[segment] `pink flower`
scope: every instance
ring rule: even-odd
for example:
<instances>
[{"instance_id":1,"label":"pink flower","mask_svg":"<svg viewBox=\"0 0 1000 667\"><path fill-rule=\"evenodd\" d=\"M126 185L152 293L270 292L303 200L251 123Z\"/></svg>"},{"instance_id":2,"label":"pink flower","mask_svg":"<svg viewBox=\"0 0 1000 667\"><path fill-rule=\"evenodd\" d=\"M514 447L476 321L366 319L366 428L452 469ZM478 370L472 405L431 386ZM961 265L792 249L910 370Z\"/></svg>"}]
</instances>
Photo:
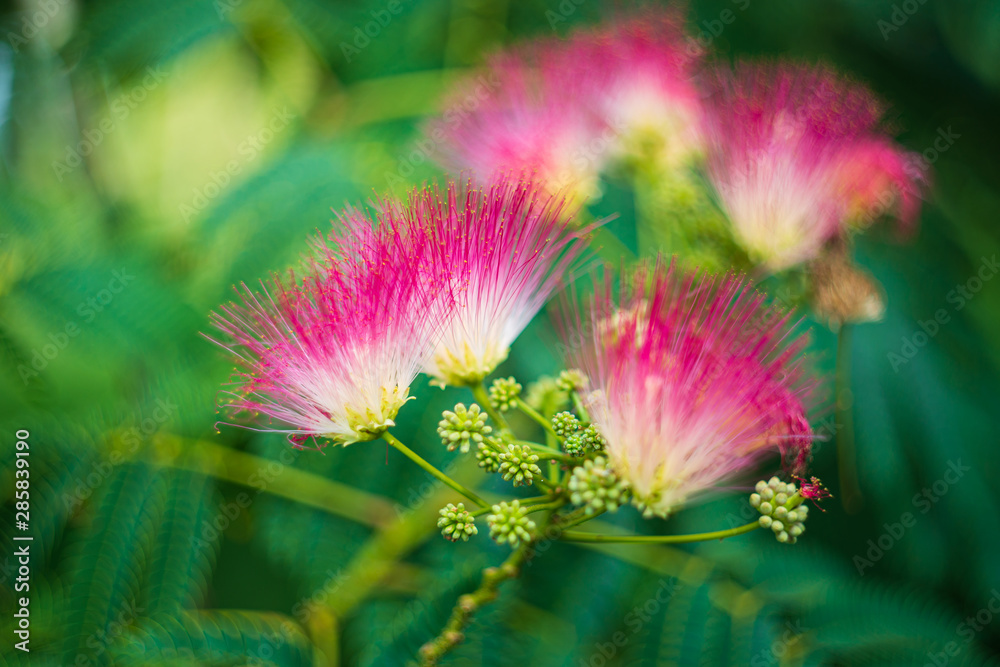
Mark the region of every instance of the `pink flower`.
<instances>
[{"instance_id":1,"label":"pink flower","mask_svg":"<svg viewBox=\"0 0 1000 667\"><path fill-rule=\"evenodd\" d=\"M865 226L882 213L897 213L902 228L911 228L916 218L925 174L918 157L903 151L884 134L880 124L882 106L868 89L825 68L775 63L742 63L732 72L718 72L706 105L706 130L709 140L709 173L738 238L753 259L776 271L815 258L825 242L847 233L851 225Z\"/></svg>"},{"instance_id":2,"label":"pink flower","mask_svg":"<svg viewBox=\"0 0 1000 667\"><path fill-rule=\"evenodd\" d=\"M681 13L671 10L649 10L597 29L578 31L567 40L545 38L496 55L488 63L489 73L461 85L446 103L443 118L430 124L427 134L444 145L444 165L455 170L471 169L483 180L500 171L534 171L552 192L567 190L576 201L599 195L599 175L613 160L650 158L673 165L700 147L698 94L690 79L699 54L684 41Z\"/></svg>"},{"instance_id":3,"label":"pink flower","mask_svg":"<svg viewBox=\"0 0 1000 667\"><path fill-rule=\"evenodd\" d=\"M799 494L802 498L810 500L817 506L819 501L832 497L832 495L827 488L823 485L818 477L813 476L808 483L802 478L796 478L800 483Z\"/></svg>"},{"instance_id":4,"label":"pink flower","mask_svg":"<svg viewBox=\"0 0 1000 667\"><path fill-rule=\"evenodd\" d=\"M660 260L654 265L644 264L614 287L610 276L599 286L585 313L575 308L568 309L563 330L570 363L584 370L593 390L583 398L592 420L607 441L606 448L613 470L630 485L637 502L648 514L667 515L687 500L752 467L770 452L781 451L789 467L799 471L806 465L812 438L804 407L813 385L803 377L799 355L807 341L792 327L788 315L764 304L764 299L740 278L683 275Z\"/></svg>"},{"instance_id":5,"label":"pink flower","mask_svg":"<svg viewBox=\"0 0 1000 667\"><path fill-rule=\"evenodd\" d=\"M659 166L676 167L684 164L702 149L700 93L693 82L694 73L700 62L702 51L695 41L685 37L683 12L676 9L649 8L595 29L579 32L571 37L566 50L578 76L583 76L592 83L588 98L580 102L593 106L605 125L614 130L616 135L611 143L611 157L616 160L642 161L649 160Z\"/></svg>"},{"instance_id":6,"label":"pink flower","mask_svg":"<svg viewBox=\"0 0 1000 667\"><path fill-rule=\"evenodd\" d=\"M443 165L456 172L470 170L484 183L499 172L533 172L553 192L568 190L574 197L584 200L597 195L599 175L605 156L589 152L590 143L607 131L604 121L582 102L589 96L590 86L586 78L578 77L563 48L555 42L539 41L492 57L488 63L489 75L461 84L445 102L445 112L441 118L429 124L425 134L441 143Z\"/></svg>"},{"instance_id":7,"label":"pink flower","mask_svg":"<svg viewBox=\"0 0 1000 667\"><path fill-rule=\"evenodd\" d=\"M477 383L491 373L508 355L510 346L565 278L567 272L585 250L584 231L575 229L563 200L546 194L536 182L504 177L486 189L451 182L443 192L433 188L414 193L405 216L413 235L429 234L434 240L434 271L448 272L450 291L456 303L449 311L443 333L425 369L440 384L464 385Z\"/></svg>"},{"instance_id":8,"label":"pink flower","mask_svg":"<svg viewBox=\"0 0 1000 667\"><path fill-rule=\"evenodd\" d=\"M275 277L256 294L245 285L237 289L238 301L223 305L210 319L227 338L219 344L232 353L238 362L235 385L224 408L266 417L281 424L260 429L287 432L296 445L311 436L328 438L343 445L374 439L394 423L397 412L409 398L407 389L433 350L448 311L447 283L432 275L433 265L425 260L431 249L426 236L400 234L390 219L377 229L365 214L350 209L339 218L344 229L316 242L316 254L308 263L307 275L299 280L291 272L285 281Z\"/></svg>"}]
</instances>

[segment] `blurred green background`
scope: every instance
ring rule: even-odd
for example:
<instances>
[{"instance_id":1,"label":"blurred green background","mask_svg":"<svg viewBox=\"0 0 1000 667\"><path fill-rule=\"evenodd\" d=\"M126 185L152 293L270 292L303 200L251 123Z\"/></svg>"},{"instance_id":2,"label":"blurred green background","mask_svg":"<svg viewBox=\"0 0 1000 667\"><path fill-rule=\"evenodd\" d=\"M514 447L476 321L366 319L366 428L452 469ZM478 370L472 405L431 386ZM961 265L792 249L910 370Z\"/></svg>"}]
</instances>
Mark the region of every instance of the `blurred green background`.
<instances>
[{"instance_id":1,"label":"blurred green background","mask_svg":"<svg viewBox=\"0 0 1000 667\"><path fill-rule=\"evenodd\" d=\"M318 0L45 0L4 5L0 18L0 464L4 505L0 518L0 660L21 664L401 665L442 626L457 595L476 586L481 567L501 562L506 550L485 538L452 546L432 528L436 511L453 495L381 443L319 453L292 451L282 438L216 425L215 395L232 366L199 332L207 330L207 315L239 281L251 282L296 261L309 234L328 225L331 209L441 175L418 129L450 84L498 46L599 21L613 10L597 0L498 2L460 0L333 2ZM972 0L693 1L690 30L721 59L751 53L823 59L866 80L888 100L900 141L933 161L934 186L915 241L900 245L877 232L860 238L856 256L886 287L889 309L883 322L856 327L851 340L851 389L863 508L851 515L834 499L793 548L760 534L686 548L551 544L478 620L448 665L983 665L1000 652L1000 509L997 366L1000 361L1000 281L995 278L1000 196L1000 4ZM14 444L17 429L31 431L31 656L15 651ZM398 430L429 459L469 483L481 477L441 448L433 431L441 411L467 395L429 388L421 377ZM635 530L693 532L741 524L754 517L742 490L736 489L660 524L623 510L612 520ZM542 314L524 334L500 372L527 380L559 370L549 319ZM611 181L593 214L622 213L614 232L634 248L633 195ZM815 469L837 490L836 447L834 439L820 444ZM832 369L837 337L817 324L814 347L825 369ZM484 489L502 493L505 483L491 478Z\"/></svg>"}]
</instances>

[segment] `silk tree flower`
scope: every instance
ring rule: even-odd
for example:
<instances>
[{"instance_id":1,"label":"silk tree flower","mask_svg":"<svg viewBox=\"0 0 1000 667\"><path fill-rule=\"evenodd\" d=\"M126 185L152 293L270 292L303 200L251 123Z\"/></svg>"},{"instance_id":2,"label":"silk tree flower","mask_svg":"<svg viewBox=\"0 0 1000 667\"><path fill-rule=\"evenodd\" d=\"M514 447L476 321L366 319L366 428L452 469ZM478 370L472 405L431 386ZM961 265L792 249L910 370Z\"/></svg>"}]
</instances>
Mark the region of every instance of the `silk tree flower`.
<instances>
[{"instance_id":1,"label":"silk tree flower","mask_svg":"<svg viewBox=\"0 0 1000 667\"><path fill-rule=\"evenodd\" d=\"M695 42L685 36L683 12L676 8L654 9L650 8L594 29L577 32L569 41L567 48L577 76L585 76L591 85L588 97L580 102L593 106L605 125L616 130L611 147L612 159L671 169L685 165L702 152L701 111L701 95L694 83L694 74L701 61L702 51Z\"/></svg>"},{"instance_id":2,"label":"silk tree flower","mask_svg":"<svg viewBox=\"0 0 1000 667\"><path fill-rule=\"evenodd\" d=\"M801 352L806 343L786 314L764 303L764 298L740 278L685 275L661 261L642 265L615 286L610 275L598 286L586 309L568 305L561 324L570 363L586 372L592 390L583 397L593 423L606 439L605 448L613 471L630 487L636 502L648 515L666 516L687 501L751 468L770 453L781 452L786 466L796 475L806 467L813 438L804 407L812 391L812 383L803 375Z\"/></svg>"},{"instance_id":3,"label":"silk tree flower","mask_svg":"<svg viewBox=\"0 0 1000 667\"><path fill-rule=\"evenodd\" d=\"M826 242L865 226L884 213L896 214L902 231L914 228L925 174L918 156L907 153L883 134L881 104L867 88L822 67L767 62L739 64L732 72L717 72L705 105L705 125L709 143L708 172L738 239L752 259L776 271L816 258Z\"/></svg>"},{"instance_id":4,"label":"silk tree flower","mask_svg":"<svg viewBox=\"0 0 1000 667\"><path fill-rule=\"evenodd\" d=\"M700 145L698 94L690 76L698 58L684 41L682 14L672 10L649 10L596 29L575 32L567 41L558 38L540 39L497 54L487 63L490 77L478 77L460 85L446 103L444 117L430 124L426 134L443 148L443 163L455 171L469 169L484 179L503 171L534 171L553 192L566 190L579 202L599 196L599 175L612 161L628 157L643 159L651 152L657 161L674 164L691 155ZM483 80L491 82L487 90L483 90Z\"/></svg>"},{"instance_id":5,"label":"silk tree flower","mask_svg":"<svg viewBox=\"0 0 1000 667\"><path fill-rule=\"evenodd\" d=\"M470 171L485 184L498 172L534 172L552 193L565 192L579 202L596 197L599 192L599 174L607 157L599 148L600 137L613 133L591 107L582 102L590 96L590 84L568 57L566 49L558 42L541 40L491 57L487 64L490 75L462 82L445 101L445 111L442 117L429 123L425 132L441 151L441 164L457 172Z\"/></svg>"},{"instance_id":6,"label":"silk tree flower","mask_svg":"<svg viewBox=\"0 0 1000 667\"><path fill-rule=\"evenodd\" d=\"M430 234L434 238L433 272L448 272L449 291L454 300L436 348L425 369L438 385L465 385L479 383L507 358L511 345L560 284L585 248L586 229L577 229L563 199L546 194L537 182L506 177L485 188L474 187L470 182L450 183L443 192L434 186L414 193L406 217L412 235Z\"/></svg>"},{"instance_id":7,"label":"silk tree flower","mask_svg":"<svg viewBox=\"0 0 1000 667\"><path fill-rule=\"evenodd\" d=\"M219 344L232 353L238 364L233 388L224 406L233 412L267 416L269 423L258 429L287 432L296 446L311 437L326 438L343 445L375 439L392 425L399 409L409 400L408 388L433 350L449 310L446 283L431 273L435 266L427 261L430 239L413 234L404 235L388 221L376 229L367 214L350 209L338 217L342 229L316 241L304 277L272 278L257 294L244 284L236 289L238 300L224 305L210 319L226 338Z\"/></svg>"}]
</instances>

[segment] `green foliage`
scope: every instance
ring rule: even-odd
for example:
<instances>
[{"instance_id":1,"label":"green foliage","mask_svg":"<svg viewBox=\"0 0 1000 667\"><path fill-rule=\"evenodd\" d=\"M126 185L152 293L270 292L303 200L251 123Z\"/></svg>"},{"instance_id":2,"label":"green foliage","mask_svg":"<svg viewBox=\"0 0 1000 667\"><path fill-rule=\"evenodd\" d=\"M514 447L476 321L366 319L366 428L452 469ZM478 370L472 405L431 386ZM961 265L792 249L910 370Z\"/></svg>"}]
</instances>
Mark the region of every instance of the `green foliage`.
<instances>
[{"instance_id":1,"label":"green foliage","mask_svg":"<svg viewBox=\"0 0 1000 667\"><path fill-rule=\"evenodd\" d=\"M13 432L31 430L32 665L326 665L404 665L447 621L456 597L477 587L482 567L500 563L510 550L490 543L483 516L479 534L455 546L435 534L440 484L376 442L286 457L287 441L219 426L215 405L231 365L200 333L233 286L296 266L308 235L329 230L331 210L441 174L419 147L421 121L436 109L451 77L498 45L600 19L601 3L509 3L407 2L375 40L348 59L343 49L386 3L248 0L66 2L25 44L11 41L31 18L17 6L0 12L0 419L0 537L0 607L14 608ZM698 548L592 550L579 545L548 544L474 621L445 665L516 667L597 665L602 646L617 646L607 665L917 665L956 641L961 650L948 665L996 665L1000 624L995 618L966 642L965 620L987 606L1000 584L997 439L1000 290L993 280L960 307L948 296L974 276L995 248L999 201L995 7L925 4L885 40L878 26L900 2L840 0L819 8L799 2L751 3L705 0L690 3L693 31L703 31L720 57L779 53L831 60L870 82L890 100L903 143L920 152L933 146L939 127L953 126L962 137L934 163L936 189L913 242L899 246L877 228L858 240L858 259L887 289L886 317L853 330L851 390L864 510L849 516L835 500L811 514L808 531L792 549L761 533ZM720 254L742 269L748 262L721 231L721 214L696 177L683 173L666 188L633 192L613 173L587 216L619 215L602 228L636 254L686 249L688 263L711 267ZM357 507L354 521L278 494L280 471L297 470L370 491L397 509L387 517ZM442 411L472 398L462 391L431 389L421 382L398 421L408 444L442 469L455 460L434 433ZM679 533L745 523L743 489L680 512L667 524L644 521L630 507L603 519L630 531ZM544 315L531 323L495 376L521 378L530 404L533 378L560 369L553 329ZM223 456L194 473L179 464L206 444L259 456L258 478L232 479ZM288 125L251 160L238 146L285 106L293 113ZM794 306L804 301L801 275L785 274L760 283L773 299ZM951 318L910 359L890 361L940 308ZM181 209L237 159L238 173L186 221ZM122 116L111 105L139 87L150 65L167 77ZM826 479L837 479L836 438L818 441L814 467ZM30 664L10 643L15 622L7 613L0 620L0 663ZM833 366L835 335L819 326L812 346L821 372ZM957 460L971 468L925 507L919 500ZM547 417L570 407L551 379L536 408ZM664 237L662 221L684 215L701 221L692 236ZM468 484L483 492L510 493L510 484L476 469ZM908 512L917 521L887 549L870 547ZM324 604L359 594L342 619L323 616ZM378 556L389 563L366 590L363 571ZM719 37L710 30L725 9L738 17ZM107 289L117 270L133 277L119 293ZM53 167L78 151L80 164L63 173ZM637 615L668 582L668 599ZM859 573L855 558L877 557Z\"/></svg>"}]
</instances>

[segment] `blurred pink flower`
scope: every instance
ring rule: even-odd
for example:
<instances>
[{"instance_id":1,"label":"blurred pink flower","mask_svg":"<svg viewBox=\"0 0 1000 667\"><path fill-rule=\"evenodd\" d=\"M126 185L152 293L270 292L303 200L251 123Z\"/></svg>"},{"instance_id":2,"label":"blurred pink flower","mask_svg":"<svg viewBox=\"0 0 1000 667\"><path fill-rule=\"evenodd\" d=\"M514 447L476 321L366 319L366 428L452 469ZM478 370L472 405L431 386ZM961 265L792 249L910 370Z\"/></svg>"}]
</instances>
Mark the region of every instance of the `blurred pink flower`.
<instances>
[{"instance_id":1,"label":"blurred pink flower","mask_svg":"<svg viewBox=\"0 0 1000 667\"><path fill-rule=\"evenodd\" d=\"M565 40L557 38L542 39L496 54L488 63L491 85L484 92L481 77L460 85L446 103L445 115L428 126L426 133L443 147L443 164L456 171L470 169L483 181L500 171L531 171L554 192L565 192L579 202L599 195L599 174L613 161L633 158L663 160L673 163L700 147L698 95L690 78L699 53L684 40L682 14L674 10L647 10L598 28L578 31Z\"/></svg>"},{"instance_id":2,"label":"blurred pink flower","mask_svg":"<svg viewBox=\"0 0 1000 667\"><path fill-rule=\"evenodd\" d=\"M807 341L790 322L789 315L763 303L765 299L739 278L683 275L660 260L655 265L645 264L623 278L617 289L609 276L589 301L586 313L575 307L566 308L563 331L570 364L586 372L592 391L583 397L593 422L606 439L608 457L615 472L629 484L639 505L649 514L665 516L689 499L750 468L770 452L780 451L793 472L805 469L813 436L804 410L814 383L804 376L800 354Z\"/></svg>"},{"instance_id":3,"label":"blurred pink flower","mask_svg":"<svg viewBox=\"0 0 1000 667\"><path fill-rule=\"evenodd\" d=\"M705 108L709 174L734 228L736 236L753 259L776 271L815 258L825 242L847 233L853 227L865 227L882 213L896 213L902 229L910 229L915 223L925 176L920 157L905 152L885 135L881 124L882 106L867 88L824 67L765 62L738 64L733 71L717 70Z\"/></svg>"}]
</instances>

